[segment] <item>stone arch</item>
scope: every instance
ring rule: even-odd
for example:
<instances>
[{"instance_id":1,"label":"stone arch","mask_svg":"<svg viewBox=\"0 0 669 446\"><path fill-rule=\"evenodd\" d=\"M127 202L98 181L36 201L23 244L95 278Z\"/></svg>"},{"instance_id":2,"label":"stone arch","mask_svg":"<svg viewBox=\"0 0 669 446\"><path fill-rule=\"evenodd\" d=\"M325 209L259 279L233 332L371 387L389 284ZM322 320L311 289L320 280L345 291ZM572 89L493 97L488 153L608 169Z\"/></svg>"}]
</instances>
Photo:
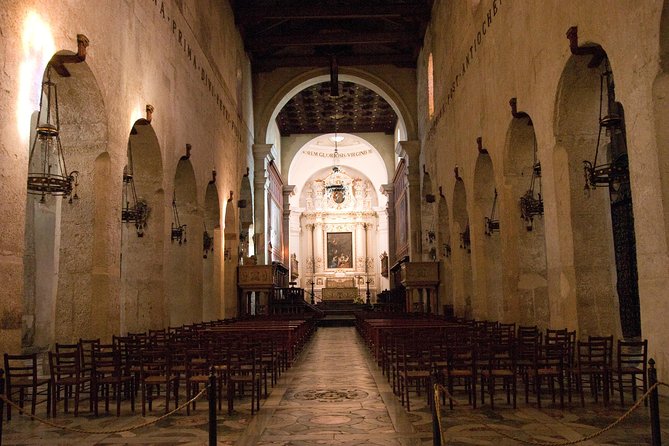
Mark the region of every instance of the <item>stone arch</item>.
<instances>
[{"instance_id":1,"label":"stone arch","mask_svg":"<svg viewBox=\"0 0 669 446\"><path fill-rule=\"evenodd\" d=\"M403 135L407 135L407 139L415 139L417 135L416 125L414 117L398 92L390 85L380 78L366 71L350 67L339 67L339 80L357 83L373 90L385 99L392 107L398 116L398 124ZM257 135L255 139L269 144L270 128L279 112L288 101L297 93L307 87L330 80L329 70L322 68L308 71L286 83L278 90L268 102L260 115Z\"/></svg>"},{"instance_id":2,"label":"stone arch","mask_svg":"<svg viewBox=\"0 0 669 446\"><path fill-rule=\"evenodd\" d=\"M113 185L110 181L110 161L107 152L108 136L107 117L103 98L95 76L86 62L66 65L71 75L64 78L51 68L51 80L57 86L60 123L60 136L68 171L79 171L77 198L70 203L59 198L47 197L41 204L39 195L28 195L26 205L24 300L26 312L22 344L26 350L44 350L55 342L69 342L83 337L104 335L117 328L119 314L111 312L117 303L112 292L115 261L112 257L113 234L109 233L107 225L114 211L105 205L112 197ZM74 54L67 51L59 51L54 56ZM45 78L50 66L50 62L44 72ZM30 144L34 136L34 128L31 132Z\"/></svg>"},{"instance_id":3,"label":"stone arch","mask_svg":"<svg viewBox=\"0 0 669 446\"><path fill-rule=\"evenodd\" d=\"M445 196L440 194L437 212L438 223L437 240L437 258L440 262L440 281L439 292L440 300L444 305L449 306L450 311L454 311L453 274L452 255L453 249L450 229L449 212L447 201Z\"/></svg>"},{"instance_id":4,"label":"stone arch","mask_svg":"<svg viewBox=\"0 0 669 446\"><path fill-rule=\"evenodd\" d=\"M559 192L569 187L569 203L563 203L564 209L561 214L569 217L573 250L573 265L575 301L579 332L581 336L613 333L616 337L624 333L621 324L621 302L628 302L622 306L628 334L630 322L639 324L639 312L636 262L631 195L627 202L626 221L621 221L620 202L614 202L612 188L600 187L593 190L584 187L583 160L592 161L597 144L599 131L600 87L601 75L607 68L606 57L598 67L588 67L591 57L571 56L562 73L557 93L555 130L557 143L555 152L556 188ZM609 138L603 133L598 164L611 162L611 144L606 144ZM623 275L619 281L617 269L627 267L630 279L622 285ZM620 235L625 227L630 228L622 237L614 237L612 215L617 223L615 233ZM629 261L615 260L622 252ZM636 308L629 303L635 292ZM603 110L607 114L607 104L603 103ZM617 104L622 117L622 105ZM606 90L602 95L606 101ZM624 126L622 136L624 142Z\"/></svg>"},{"instance_id":5,"label":"stone arch","mask_svg":"<svg viewBox=\"0 0 669 446\"><path fill-rule=\"evenodd\" d=\"M486 317L496 320L503 320L506 315L503 288L503 274L501 240L499 232L490 232L486 230L486 218L495 219L499 222L500 210L500 200L494 176L494 171L491 157L486 153L480 153L475 164L474 179L474 213L476 222L473 226L476 232L473 238L474 251L476 260L477 279L477 301Z\"/></svg>"},{"instance_id":6,"label":"stone arch","mask_svg":"<svg viewBox=\"0 0 669 446\"><path fill-rule=\"evenodd\" d=\"M134 123L128 138L128 164L132 156L132 171L134 184L138 199L146 202L149 208L149 214L146 224L140 237L134 224L122 223L121 245L121 332L137 332L165 327L166 315L163 259L165 235L165 218L162 157L159 142L154 129L148 121L141 119Z\"/></svg>"},{"instance_id":7,"label":"stone arch","mask_svg":"<svg viewBox=\"0 0 669 446\"><path fill-rule=\"evenodd\" d=\"M427 260L436 261L438 257L437 234L437 228L440 224L437 220L437 212L438 212L435 194L430 175L423 166L422 182L421 205L421 219L423 243L421 244L423 260Z\"/></svg>"},{"instance_id":8,"label":"stone arch","mask_svg":"<svg viewBox=\"0 0 669 446\"><path fill-rule=\"evenodd\" d=\"M203 244L206 237L211 237L212 249L203 253L203 279L202 283L203 291L203 307L202 316L203 320L211 320L221 318L221 245L222 247L220 220L220 204L219 197L215 181L210 181L207 186L205 193L204 208L204 227Z\"/></svg>"},{"instance_id":9,"label":"stone arch","mask_svg":"<svg viewBox=\"0 0 669 446\"><path fill-rule=\"evenodd\" d=\"M509 277L511 293L515 298L513 303L518 322L523 325L537 325L543 329L549 326L550 318L550 307L548 297L546 252L545 243L545 229L543 216L537 216L532 219L531 225L518 218L520 213L513 212L508 221L512 223L505 228L510 247L505 264L506 276ZM518 204L520 198L530 190L533 179L533 165L539 161L537 151L535 130L530 116L512 118L507 132L505 152L504 173L505 190L509 192L514 203ZM541 194L541 178L534 177L534 198Z\"/></svg>"},{"instance_id":10,"label":"stone arch","mask_svg":"<svg viewBox=\"0 0 669 446\"><path fill-rule=\"evenodd\" d=\"M175 197L180 223L186 226L186 242L181 244L173 240L169 250L170 264L167 281L169 285L167 292L169 305L169 325L173 326L200 321L202 317L202 237L203 219L197 200L197 187L195 174L191 162L187 157L183 156L177 164L174 180L174 187L173 196Z\"/></svg>"},{"instance_id":11,"label":"stone arch","mask_svg":"<svg viewBox=\"0 0 669 446\"><path fill-rule=\"evenodd\" d=\"M224 287L224 299L223 303L224 313L224 317L228 318L237 316L240 307L238 307L236 273L239 262L239 229L237 226L237 217L235 214L234 204L231 196L227 201L224 218L224 248L225 252L224 259Z\"/></svg>"},{"instance_id":12,"label":"stone arch","mask_svg":"<svg viewBox=\"0 0 669 446\"><path fill-rule=\"evenodd\" d=\"M251 186L248 173L242 177L240 189L239 214L239 262L243 263L243 259L254 254L255 247L253 242L253 199Z\"/></svg>"},{"instance_id":13,"label":"stone arch","mask_svg":"<svg viewBox=\"0 0 669 446\"><path fill-rule=\"evenodd\" d=\"M464 182L459 178L455 183L453 197L453 216L452 239L456 238L459 249L452 249L454 271L458 272L454 285L454 302L456 315L462 316L466 318L472 318L475 314L479 315L480 309L473 307L473 293L474 291L472 269L470 238L471 231L469 217L467 207L467 196Z\"/></svg>"}]
</instances>

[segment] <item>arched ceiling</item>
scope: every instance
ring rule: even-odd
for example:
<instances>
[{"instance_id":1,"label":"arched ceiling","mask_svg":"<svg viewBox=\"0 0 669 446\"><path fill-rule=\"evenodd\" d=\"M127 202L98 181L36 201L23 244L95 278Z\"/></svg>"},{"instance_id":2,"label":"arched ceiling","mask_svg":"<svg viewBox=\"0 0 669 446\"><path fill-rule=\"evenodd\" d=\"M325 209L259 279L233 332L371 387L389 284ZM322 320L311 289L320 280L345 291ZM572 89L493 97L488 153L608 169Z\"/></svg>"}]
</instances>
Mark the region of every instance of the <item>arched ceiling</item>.
<instances>
[{"instance_id":1,"label":"arched ceiling","mask_svg":"<svg viewBox=\"0 0 669 446\"><path fill-rule=\"evenodd\" d=\"M279 113L276 119L277 125L282 135L319 133L334 132L336 123L336 131L343 133L380 132L393 134L398 118L390 104L378 94L365 86L351 82L339 82L339 97L335 98L330 96L330 85L327 81L305 88L292 97Z\"/></svg>"},{"instance_id":2,"label":"arched ceiling","mask_svg":"<svg viewBox=\"0 0 669 446\"><path fill-rule=\"evenodd\" d=\"M336 56L339 66L391 64L402 67L415 67L417 58L430 16L433 0L321 0L232 0L236 23L241 33L247 51L250 55L254 72L269 71L279 67L300 66L328 66L331 56Z\"/></svg>"}]
</instances>

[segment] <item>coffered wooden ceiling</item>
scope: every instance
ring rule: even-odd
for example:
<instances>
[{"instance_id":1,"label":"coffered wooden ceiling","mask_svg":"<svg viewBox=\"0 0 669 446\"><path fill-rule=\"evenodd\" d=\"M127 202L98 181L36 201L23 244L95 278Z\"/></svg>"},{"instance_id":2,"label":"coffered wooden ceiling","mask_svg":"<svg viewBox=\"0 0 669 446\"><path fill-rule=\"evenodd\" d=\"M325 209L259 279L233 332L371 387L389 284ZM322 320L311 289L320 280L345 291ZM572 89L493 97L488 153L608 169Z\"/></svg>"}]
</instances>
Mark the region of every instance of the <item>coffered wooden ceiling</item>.
<instances>
[{"instance_id":1,"label":"coffered wooden ceiling","mask_svg":"<svg viewBox=\"0 0 669 446\"><path fill-rule=\"evenodd\" d=\"M272 70L276 68L293 66L322 67L329 66L332 55L336 57L338 66L355 66L377 64L390 64L401 67L415 67L418 54L430 16L433 0L231 0L236 22L251 60L254 72Z\"/></svg>"},{"instance_id":2,"label":"coffered wooden ceiling","mask_svg":"<svg viewBox=\"0 0 669 446\"><path fill-rule=\"evenodd\" d=\"M332 133L336 130L341 133L382 132L392 134L398 119L396 114L390 105L377 93L361 85L350 82L339 82L339 95L336 99L330 96L330 82L317 84L303 90L290 99L277 116L276 122L282 135L313 133Z\"/></svg>"}]
</instances>

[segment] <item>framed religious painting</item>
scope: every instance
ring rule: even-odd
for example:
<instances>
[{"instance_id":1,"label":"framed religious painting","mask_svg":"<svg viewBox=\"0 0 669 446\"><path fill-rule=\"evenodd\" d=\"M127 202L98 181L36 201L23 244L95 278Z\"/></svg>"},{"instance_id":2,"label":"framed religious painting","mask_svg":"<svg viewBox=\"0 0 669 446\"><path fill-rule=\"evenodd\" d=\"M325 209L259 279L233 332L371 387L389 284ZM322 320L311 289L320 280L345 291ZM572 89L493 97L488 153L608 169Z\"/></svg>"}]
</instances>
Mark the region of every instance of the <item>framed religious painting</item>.
<instances>
[{"instance_id":1,"label":"framed religious painting","mask_svg":"<svg viewBox=\"0 0 669 446\"><path fill-rule=\"evenodd\" d=\"M352 232L329 232L327 235L326 247L327 263L327 267L331 269L353 268L352 237Z\"/></svg>"}]
</instances>

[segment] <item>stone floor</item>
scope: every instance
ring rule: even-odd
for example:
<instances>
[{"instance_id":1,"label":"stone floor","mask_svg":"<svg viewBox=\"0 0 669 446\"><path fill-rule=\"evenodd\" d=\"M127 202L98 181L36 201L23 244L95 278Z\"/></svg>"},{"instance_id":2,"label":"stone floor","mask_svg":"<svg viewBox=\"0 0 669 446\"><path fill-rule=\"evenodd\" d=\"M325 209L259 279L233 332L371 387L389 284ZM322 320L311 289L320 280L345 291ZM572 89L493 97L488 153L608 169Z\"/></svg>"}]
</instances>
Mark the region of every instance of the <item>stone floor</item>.
<instances>
[{"instance_id":1,"label":"stone floor","mask_svg":"<svg viewBox=\"0 0 669 446\"><path fill-rule=\"evenodd\" d=\"M352 327L333 328L320 328L293 368L285 373L262 405L259 413L251 417L249 398L235 403L236 413L229 417L225 411L218 421L218 445L261 446L373 445L432 446L431 416L423 396L412 395L412 410L409 414L400 404ZM519 410L511 410L501 398L493 412L487 408L472 410L465 406L442 412L444 445L513 445L519 443L495 432L491 428L525 440L557 443L574 440L597 431L619 417L624 411L617 405L606 409L591 402L583 409L575 407L564 412L550 406L539 411L534 404L527 405L519 398ZM205 401L189 416L178 414L147 428L125 433L89 435L68 432L46 426L15 415L11 422L4 422L3 445L206 445L208 440L207 425L207 406ZM580 444L645 445L650 443L647 413L643 406L621 425L590 441ZM141 416L131 415L129 405L124 405L122 417L104 416L97 418L86 415L75 418L70 414L60 414L56 422L79 429L109 430L133 425L146 421ZM668 415L663 417L664 437L669 438L669 402L663 399L661 412ZM148 420L154 419L163 412L158 403Z\"/></svg>"}]
</instances>

